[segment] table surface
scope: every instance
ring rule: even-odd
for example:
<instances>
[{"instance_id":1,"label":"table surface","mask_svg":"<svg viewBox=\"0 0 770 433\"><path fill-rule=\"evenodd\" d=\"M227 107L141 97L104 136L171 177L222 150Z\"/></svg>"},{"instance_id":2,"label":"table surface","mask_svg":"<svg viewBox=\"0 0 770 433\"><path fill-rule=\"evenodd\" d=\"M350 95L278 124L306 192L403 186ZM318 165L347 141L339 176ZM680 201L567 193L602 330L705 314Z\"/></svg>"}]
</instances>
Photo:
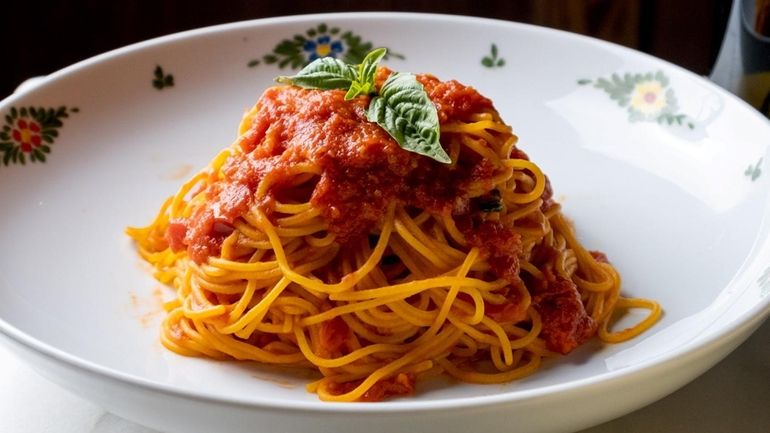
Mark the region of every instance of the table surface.
<instances>
[{"instance_id":1,"label":"table surface","mask_svg":"<svg viewBox=\"0 0 770 433\"><path fill-rule=\"evenodd\" d=\"M580 433L606 433L615 432L636 433L675 432L691 431L701 433L723 432L766 433L770 431L770 346L770 321L768 321L742 345L720 363L688 385L665 398L633 413L587 430ZM159 433L154 430L133 423L106 412L98 406L75 396L42 378L14 356L4 347L0 345L0 432L19 433Z\"/></svg>"}]
</instances>

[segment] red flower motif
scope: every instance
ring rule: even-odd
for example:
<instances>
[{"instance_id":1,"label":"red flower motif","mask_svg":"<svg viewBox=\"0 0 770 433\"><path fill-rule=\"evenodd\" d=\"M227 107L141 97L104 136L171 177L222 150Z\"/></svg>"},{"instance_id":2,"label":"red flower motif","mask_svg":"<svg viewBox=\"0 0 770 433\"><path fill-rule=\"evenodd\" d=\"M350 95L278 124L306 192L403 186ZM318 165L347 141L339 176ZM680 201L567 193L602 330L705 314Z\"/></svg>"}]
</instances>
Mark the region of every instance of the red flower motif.
<instances>
[{"instance_id":1,"label":"red flower motif","mask_svg":"<svg viewBox=\"0 0 770 433\"><path fill-rule=\"evenodd\" d=\"M41 146L42 140L40 133L41 129L39 124L34 121L27 121L23 119L18 119L15 126L12 131L12 138L19 144L22 151L29 154L33 149Z\"/></svg>"}]
</instances>

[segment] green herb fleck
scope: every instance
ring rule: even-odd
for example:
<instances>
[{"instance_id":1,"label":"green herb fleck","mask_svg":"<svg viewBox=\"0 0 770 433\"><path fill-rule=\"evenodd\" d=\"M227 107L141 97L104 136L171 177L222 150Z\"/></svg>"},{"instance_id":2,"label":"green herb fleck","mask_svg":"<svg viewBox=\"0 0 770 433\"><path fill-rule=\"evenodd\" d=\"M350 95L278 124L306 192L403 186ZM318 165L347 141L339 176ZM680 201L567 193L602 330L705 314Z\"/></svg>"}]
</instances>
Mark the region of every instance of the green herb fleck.
<instances>
[{"instance_id":1,"label":"green herb fleck","mask_svg":"<svg viewBox=\"0 0 770 433\"><path fill-rule=\"evenodd\" d=\"M483 196L478 199L477 204L480 211L488 213L503 211L503 207L500 193L497 189L493 189L490 193Z\"/></svg>"}]
</instances>

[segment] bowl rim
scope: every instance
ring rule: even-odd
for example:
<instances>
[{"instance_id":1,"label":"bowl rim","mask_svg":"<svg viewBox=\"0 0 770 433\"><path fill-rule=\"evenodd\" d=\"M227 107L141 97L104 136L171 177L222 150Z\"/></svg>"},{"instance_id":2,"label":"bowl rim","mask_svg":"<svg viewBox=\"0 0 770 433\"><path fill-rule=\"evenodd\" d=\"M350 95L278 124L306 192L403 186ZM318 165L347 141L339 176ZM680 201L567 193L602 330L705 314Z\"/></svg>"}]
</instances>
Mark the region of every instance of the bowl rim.
<instances>
[{"instance_id":1,"label":"bowl rim","mask_svg":"<svg viewBox=\"0 0 770 433\"><path fill-rule=\"evenodd\" d=\"M632 366L562 383L524 390L507 391L485 396L457 397L436 400L400 399L379 403L348 403L313 401L273 401L263 396L227 396L202 390L192 391L168 384L161 383L105 366L74 355L28 335L0 317L0 332L15 342L49 359L108 380L170 396L198 401L256 408L328 413L368 414L425 412L537 401L544 400L558 393L562 395L621 384L644 372L657 375L706 356L721 347L729 344L759 325L770 315L770 296L766 296L742 315L736 318L728 325L704 337L698 337L675 349ZM401 12L346 12L296 15L255 19L198 28L171 34L135 43L88 58L46 76L38 85L13 93L0 101L0 108L9 106L17 100L55 85L58 80L100 64L150 48L190 39L269 25L281 25L323 20L338 20L359 21L368 20L427 21L461 24L480 24L528 32L532 34L564 37L607 50L611 50L664 64L669 68L684 73L721 96L741 106L770 127L770 122L748 104L710 81L684 68L653 56L617 44L570 32L523 23L495 19L446 14ZM752 245L749 255L770 243L770 235L765 234L764 238ZM769 225L770 202L765 209L760 229ZM738 276L748 272L744 263L728 285Z\"/></svg>"}]
</instances>

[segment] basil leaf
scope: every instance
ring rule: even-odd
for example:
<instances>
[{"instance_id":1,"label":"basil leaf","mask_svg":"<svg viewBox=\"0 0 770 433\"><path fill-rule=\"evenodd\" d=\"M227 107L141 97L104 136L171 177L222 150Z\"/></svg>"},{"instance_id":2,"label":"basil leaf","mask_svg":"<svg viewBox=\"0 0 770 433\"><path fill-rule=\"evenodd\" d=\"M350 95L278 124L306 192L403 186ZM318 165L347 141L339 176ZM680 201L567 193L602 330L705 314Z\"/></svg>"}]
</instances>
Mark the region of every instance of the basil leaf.
<instances>
[{"instance_id":1,"label":"basil leaf","mask_svg":"<svg viewBox=\"0 0 770 433\"><path fill-rule=\"evenodd\" d=\"M358 81L354 81L351 85L349 89L344 98L345 101L350 100L360 95L368 95L373 89L373 85L372 87L361 85Z\"/></svg>"},{"instance_id":2,"label":"basil leaf","mask_svg":"<svg viewBox=\"0 0 770 433\"><path fill-rule=\"evenodd\" d=\"M275 79L279 83L295 85L305 88L326 90L339 89L348 89L356 78L356 68L332 57L324 57L315 60L306 66L294 76L281 76Z\"/></svg>"},{"instance_id":3,"label":"basil leaf","mask_svg":"<svg viewBox=\"0 0 770 433\"><path fill-rule=\"evenodd\" d=\"M368 120L376 123L385 129L398 143L403 149L427 156L439 162L446 163L452 163L450 159L439 142L440 134L438 114L435 106L429 98L422 85L417 81L415 76L409 73L393 73L385 82L379 92L379 96L372 98L367 113Z\"/></svg>"},{"instance_id":4,"label":"basil leaf","mask_svg":"<svg viewBox=\"0 0 770 433\"><path fill-rule=\"evenodd\" d=\"M382 58L386 55L388 49L382 48L378 48L368 53L361 63L358 67L357 75L344 99L349 100L361 95L368 95L376 91L375 84L375 76L378 64Z\"/></svg>"},{"instance_id":5,"label":"basil leaf","mask_svg":"<svg viewBox=\"0 0 770 433\"><path fill-rule=\"evenodd\" d=\"M359 66L358 75L358 81L363 84L370 84L373 91L374 87L375 76L378 64L387 53L387 49L383 48L378 48L367 54L363 61Z\"/></svg>"}]
</instances>

